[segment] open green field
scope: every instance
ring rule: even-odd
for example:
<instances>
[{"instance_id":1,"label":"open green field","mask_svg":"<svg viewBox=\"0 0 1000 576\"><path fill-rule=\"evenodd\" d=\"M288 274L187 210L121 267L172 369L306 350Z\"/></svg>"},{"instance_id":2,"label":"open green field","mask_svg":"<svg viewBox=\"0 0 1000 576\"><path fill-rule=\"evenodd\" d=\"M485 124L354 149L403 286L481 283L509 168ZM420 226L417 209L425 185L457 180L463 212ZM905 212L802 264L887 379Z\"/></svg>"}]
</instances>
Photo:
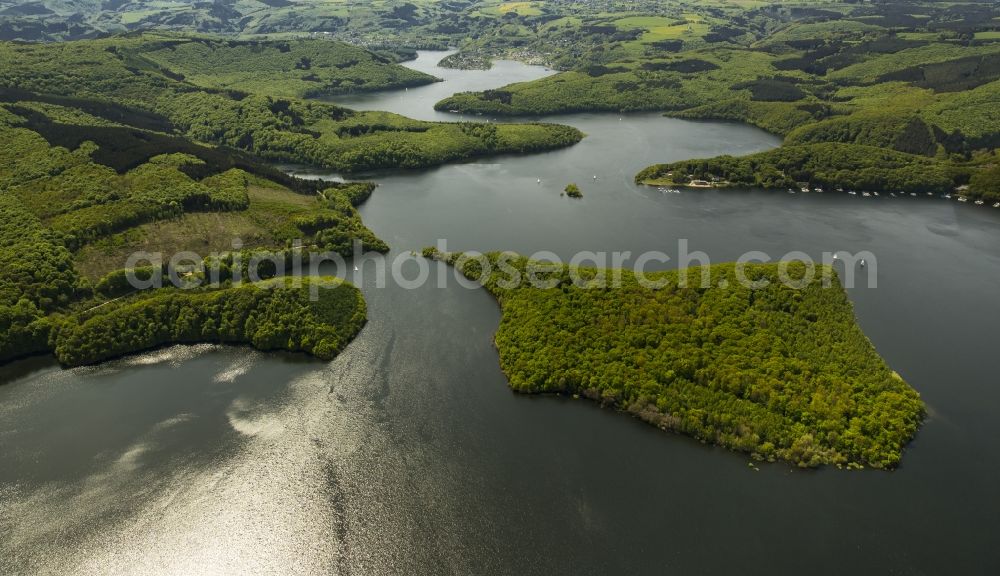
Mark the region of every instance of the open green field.
<instances>
[{"instance_id":1,"label":"open green field","mask_svg":"<svg viewBox=\"0 0 1000 576\"><path fill-rule=\"evenodd\" d=\"M245 210L235 211L191 212L172 219L150 222L107 237L83 247L75 256L75 265L81 275L96 282L104 275L121 267L130 254L140 251L169 255L189 250L199 254L231 252L233 239L240 239L243 248L252 250L281 247L294 240L303 238L306 234L294 224L297 218L323 212L323 202L314 194L302 194L265 181L257 181L247 187L249 204ZM367 242L375 243L374 237L370 237Z\"/></svg>"},{"instance_id":2,"label":"open green field","mask_svg":"<svg viewBox=\"0 0 1000 576\"><path fill-rule=\"evenodd\" d=\"M539 1L535 2L531 1L521 1L519 2L504 2L497 7L497 11L501 14L505 14L514 12L522 16L536 16L542 14L542 7L546 3Z\"/></svg>"},{"instance_id":3,"label":"open green field","mask_svg":"<svg viewBox=\"0 0 1000 576\"><path fill-rule=\"evenodd\" d=\"M711 29L706 22L698 18L684 19L680 23L678 20L659 17L630 17L614 21L615 26L623 30L644 30L639 39L644 43L650 43L664 40L668 40L700 38Z\"/></svg>"}]
</instances>

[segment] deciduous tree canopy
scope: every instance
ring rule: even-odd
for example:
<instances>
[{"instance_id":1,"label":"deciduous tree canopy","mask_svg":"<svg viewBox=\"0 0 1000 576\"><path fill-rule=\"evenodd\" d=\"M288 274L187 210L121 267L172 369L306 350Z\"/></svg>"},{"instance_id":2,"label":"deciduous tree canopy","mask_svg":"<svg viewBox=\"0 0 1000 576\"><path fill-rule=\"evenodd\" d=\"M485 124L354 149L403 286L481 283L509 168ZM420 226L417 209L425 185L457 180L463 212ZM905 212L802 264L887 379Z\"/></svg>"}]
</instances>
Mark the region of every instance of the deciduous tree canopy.
<instances>
[{"instance_id":1,"label":"deciduous tree canopy","mask_svg":"<svg viewBox=\"0 0 1000 576\"><path fill-rule=\"evenodd\" d=\"M632 413L653 424L761 457L786 459L802 466L837 464L890 468L898 465L904 445L914 436L925 412L918 394L884 363L856 323L851 304L831 269L822 269L810 280L802 263L790 265L787 277L802 280L798 287L781 281L778 264L749 264L742 270L747 280L767 285L745 286L735 264L714 265L704 271L710 281L701 288L702 268L647 274L660 288L644 287L630 271L621 271L621 287L604 288L589 284L602 276L610 282L614 270L577 269L578 285L567 266L549 266L539 277L552 281L553 288L537 288L524 281L511 288L503 283L515 277L526 278L532 263L517 255L492 253L487 256L493 271L484 285L499 300L502 316L496 339L501 365L515 391L579 394ZM463 274L481 281L482 262L428 250L424 253L460 263Z\"/></svg>"}]
</instances>

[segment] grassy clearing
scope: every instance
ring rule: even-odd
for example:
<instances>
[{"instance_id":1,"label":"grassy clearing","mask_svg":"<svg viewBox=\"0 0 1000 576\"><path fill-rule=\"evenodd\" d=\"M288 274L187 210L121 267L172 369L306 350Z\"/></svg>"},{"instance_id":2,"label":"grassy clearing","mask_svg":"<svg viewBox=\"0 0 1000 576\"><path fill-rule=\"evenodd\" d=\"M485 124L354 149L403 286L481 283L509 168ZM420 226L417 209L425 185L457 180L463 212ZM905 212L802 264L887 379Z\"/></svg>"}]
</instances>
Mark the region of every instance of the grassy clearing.
<instances>
[{"instance_id":1,"label":"grassy clearing","mask_svg":"<svg viewBox=\"0 0 1000 576\"><path fill-rule=\"evenodd\" d=\"M515 12L522 16L536 16L542 14L541 7L545 2L535 2L522 1L518 2L506 2L498 6L497 11L502 14L506 14L510 12Z\"/></svg>"},{"instance_id":2,"label":"grassy clearing","mask_svg":"<svg viewBox=\"0 0 1000 576\"><path fill-rule=\"evenodd\" d=\"M640 29L645 31L640 38L640 42L644 44L665 40L674 40L679 39L686 40L700 38L709 31L709 26L705 21L696 15L686 15L684 19L678 19L662 17L641 16L624 18L614 21L615 26L621 30L633 30Z\"/></svg>"},{"instance_id":3,"label":"grassy clearing","mask_svg":"<svg viewBox=\"0 0 1000 576\"><path fill-rule=\"evenodd\" d=\"M192 251L204 256L212 252L225 252L233 249L233 239L239 239L245 249L283 246L286 241L303 235L290 221L293 217L311 212L316 206L316 198L282 189L251 186L247 189L251 202L248 210L236 212L187 213L178 218L145 224L85 247L78 252L75 259L77 271L83 276L96 280L111 271L125 267L128 256L138 251L169 255L183 251Z\"/></svg>"}]
</instances>

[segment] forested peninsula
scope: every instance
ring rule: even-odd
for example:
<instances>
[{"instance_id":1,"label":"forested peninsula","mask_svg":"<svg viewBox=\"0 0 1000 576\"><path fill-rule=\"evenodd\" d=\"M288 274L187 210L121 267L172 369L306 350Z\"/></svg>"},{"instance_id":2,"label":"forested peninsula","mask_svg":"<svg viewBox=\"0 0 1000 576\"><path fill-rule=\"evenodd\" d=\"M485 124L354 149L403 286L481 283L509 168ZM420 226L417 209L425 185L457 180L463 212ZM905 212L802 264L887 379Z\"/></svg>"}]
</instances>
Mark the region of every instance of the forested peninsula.
<instances>
[{"instance_id":1,"label":"forested peninsula","mask_svg":"<svg viewBox=\"0 0 1000 576\"><path fill-rule=\"evenodd\" d=\"M697 180L724 187L790 188L797 191L803 184L811 189L874 191L947 194L953 191L957 182L968 182L968 174L948 162L872 146L837 143L819 143L803 145L785 145L776 149L741 157L723 156L702 160L690 160L651 166L635 175L635 182L656 185L687 185ZM976 188L984 198L994 198L993 187Z\"/></svg>"},{"instance_id":2,"label":"forested peninsula","mask_svg":"<svg viewBox=\"0 0 1000 576\"><path fill-rule=\"evenodd\" d=\"M830 268L794 288L779 281L778 264L746 265L745 277L759 284L753 289L740 283L735 264L721 264L684 271L699 287L682 287L679 270L646 274L658 287L647 287L627 270L576 269L578 284L567 266L534 264L512 253L487 254L493 274L483 281L481 262L458 253L443 254L430 247L423 254L459 265L464 276L480 281L499 300L502 316L495 340L502 368L515 392L576 394L632 414L652 424L764 459L783 459L808 468L825 464L894 468L899 462L905 445L913 438L926 412L918 394L887 366L855 322L852 305ZM554 287L541 289L526 282L506 285L513 277L528 278L529 268ZM621 287L604 288L592 284L601 277L610 279L614 272L621 272ZM790 278L803 279L805 271L801 263L789 267ZM711 279L704 285L699 280L703 272ZM823 275L831 277L830 287L824 286Z\"/></svg>"}]
</instances>

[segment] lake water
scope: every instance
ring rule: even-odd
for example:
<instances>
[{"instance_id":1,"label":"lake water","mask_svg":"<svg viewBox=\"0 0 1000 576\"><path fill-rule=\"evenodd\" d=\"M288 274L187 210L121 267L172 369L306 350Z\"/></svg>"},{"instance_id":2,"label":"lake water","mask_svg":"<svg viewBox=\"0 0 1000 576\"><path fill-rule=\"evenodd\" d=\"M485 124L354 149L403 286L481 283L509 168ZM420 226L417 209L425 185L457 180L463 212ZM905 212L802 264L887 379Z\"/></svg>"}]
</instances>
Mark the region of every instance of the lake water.
<instances>
[{"instance_id":1,"label":"lake water","mask_svg":"<svg viewBox=\"0 0 1000 576\"><path fill-rule=\"evenodd\" d=\"M449 250L550 250L566 258L579 250L676 251L680 238L720 263L757 249L778 257L790 251L871 250L878 258L878 287L850 290L860 323L886 361L922 394L932 413L895 472L801 471L779 462L749 469L746 456L697 443L581 400L514 395L508 388L491 341L500 317L496 304L484 290L378 287L372 274L361 275L371 321L333 363L236 347L178 346L94 367L64 371L42 358L1 367L0 370L0 574L114 574L272 573L277 574L803 574L994 574L999 571L1000 465L993 443L1000 435L997 341L1000 316L1000 211L932 198L865 198L842 195L710 190L669 195L630 182L636 170L656 161L767 149L779 140L754 129L731 124L687 122L646 115L581 114L547 119L579 126L589 137L573 148L539 155L493 159L377 178L381 186L360 211L367 225L400 253L446 239ZM439 96L545 75L542 69L504 62L489 72L442 71L432 67L441 54L425 53L410 65L447 78L446 82L401 93L364 96L344 103L439 120L430 108ZM577 202L558 195L568 181L579 182L585 197Z\"/></svg>"}]
</instances>

